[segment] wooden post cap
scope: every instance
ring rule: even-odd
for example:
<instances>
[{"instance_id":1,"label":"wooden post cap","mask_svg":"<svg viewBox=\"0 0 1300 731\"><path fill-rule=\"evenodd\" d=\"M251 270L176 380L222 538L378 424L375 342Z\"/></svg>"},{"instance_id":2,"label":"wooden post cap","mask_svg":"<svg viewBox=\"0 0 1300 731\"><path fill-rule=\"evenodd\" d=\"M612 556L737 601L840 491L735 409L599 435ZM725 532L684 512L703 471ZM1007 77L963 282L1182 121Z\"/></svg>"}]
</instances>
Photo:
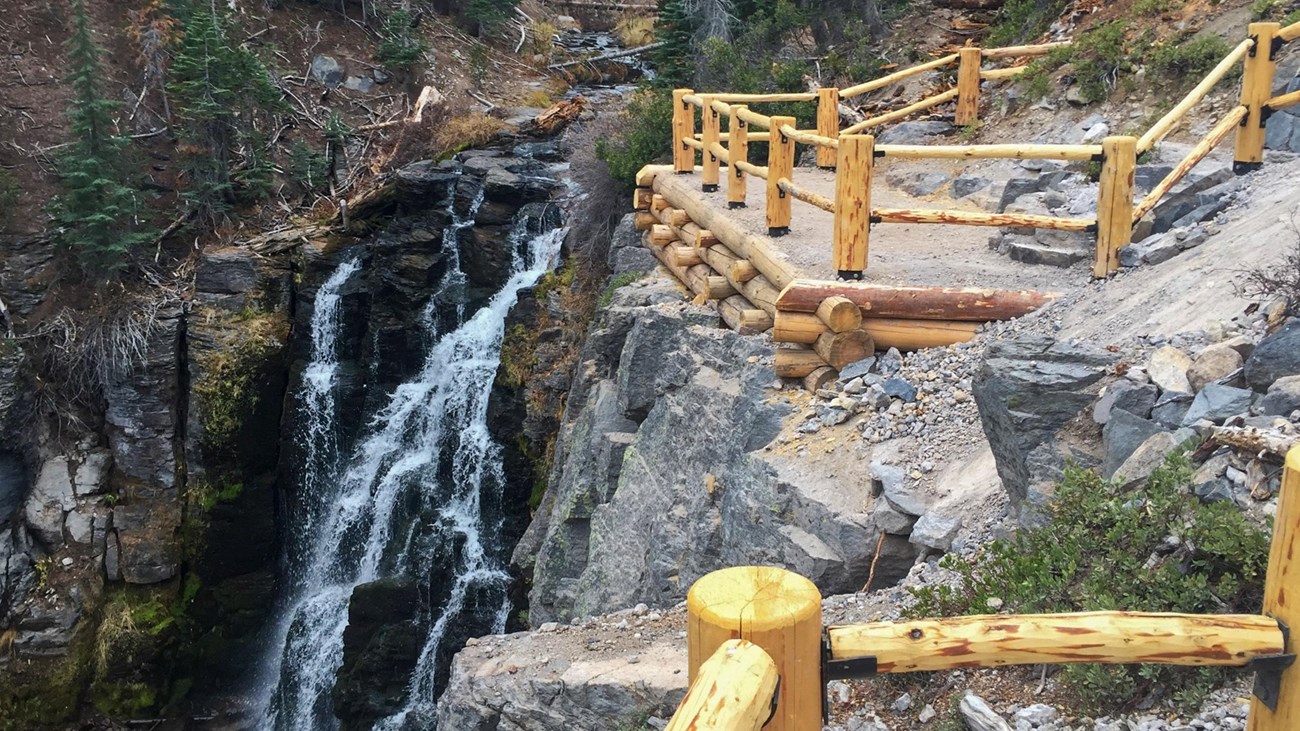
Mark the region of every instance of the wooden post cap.
<instances>
[{"instance_id":1,"label":"wooden post cap","mask_svg":"<svg viewBox=\"0 0 1300 731\"><path fill-rule=\"evenodd\" d=\"M821 596L815 585L808 579L792 572L774 567L746 567L723 569L710 573L694 583L687 595L688 612L710 624L735 630L761 631L794 624L815 614L820 616Z\"/></svg>"}]
</instances>

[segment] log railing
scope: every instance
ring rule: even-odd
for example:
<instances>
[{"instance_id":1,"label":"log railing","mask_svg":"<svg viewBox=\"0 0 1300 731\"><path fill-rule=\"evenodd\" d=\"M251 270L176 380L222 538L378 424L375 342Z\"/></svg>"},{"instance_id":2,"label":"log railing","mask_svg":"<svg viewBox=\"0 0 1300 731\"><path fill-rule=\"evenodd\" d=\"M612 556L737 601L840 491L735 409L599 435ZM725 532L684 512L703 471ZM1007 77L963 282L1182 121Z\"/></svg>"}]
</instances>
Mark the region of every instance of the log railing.
<instances>
[{"instance_id":1,"label":"log railing","mask_svg":"<svg viewBox=\"0 0 1300 731\"><path fill-rule=\"evenodd\" d=\"M769 236L781 236L792 228L791 201L798 200L835 215L832 259L840 279L860 279L866 267L871 223L923 223L1044 228L1095 233L1094 276L1105 277L1119 269L1119 250L1130 243L1135 224L1202 160L1235 130L1234 170L1240 174L1262 166L1265 122L1274 111L1300 102L1300 92L1271 96L1279 46L1300 36L1300 23L1283 28L1278 23L1251 23L1248 33L1196 86L1139 138L1112 136L1099 145L994 144L986 145L879 145L865 132L940 105L955 101L955 122L965 126L978 122L981 81L1014 78L1028 67L983 69L983 61L1043 56L1069 42L987 49L972 47L847 88L824 88L808 93L748 94L697 94L688 88L674 91L674 171L695 172L695 150L702 152L701 174L704 191L718 190L726 166L729 208L744 207L747 176L765 179L767 191L765 215ZM875 158L907 159L1043 159L1101 162L1097 219L917 209L895 210L870 208L870 184ZM1132 184L1137 157L1158 145L1239 63L1244 68L1240 100L1151 193L1134 206ZM912 103L840 128L839 106L842 101L956 64L957 86ZM835 170L835 196L829 198L796 183L795 162L798 144L815 148L817 166ZM817 130L798 130L794 118L759 114L748 105L774 102L816 102ZM749 142L769 142L766 167L749 162ZM702 132L696 133L695 109L701 110Z\"/></svg>"},{"instance_id":2,"label":"log railing","mask_svg":"<svg viewBox=\"0 0 1300 731\"><path fill-rule=\"evenodd\" d=\"M1300 557L1295 550L1300 539L1300 447L1293 447L1287 455L1275 519L1262 610L1258 615L1199 615L1118 611L1032 615L986 615L821 627L821 596L810 580L774 567L737 567L714 572L696 580L688 594L687 643L691 687L667 728L721 731L816 731L823 727L825 686L830 680L867 678L880 673L899 673L1032 664L1098 663L1244 667L1257 672L1247 731L1294 731L1300 728L1300 666L1293 664L1300 641L1289 628L1300 627L1300 603L1285 601L1300 580Z\"/></svg>"}]
</instances>

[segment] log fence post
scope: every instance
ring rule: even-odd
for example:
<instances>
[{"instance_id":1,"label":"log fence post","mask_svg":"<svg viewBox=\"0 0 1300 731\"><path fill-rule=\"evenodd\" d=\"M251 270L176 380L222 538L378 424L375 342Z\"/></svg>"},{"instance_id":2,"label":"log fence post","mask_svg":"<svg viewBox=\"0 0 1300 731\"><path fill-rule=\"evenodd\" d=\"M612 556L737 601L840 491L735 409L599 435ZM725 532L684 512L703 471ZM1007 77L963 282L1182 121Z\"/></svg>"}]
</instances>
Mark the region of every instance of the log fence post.
<instances>
[{"instance_id":1,"label":"log fence post","mask_svg":"<svg viewBox=\"0 0 1300 731\"><path fill-rule=\"evenodd\" d=\"M955 123L960 126L968 126L978 123L980 92L980 70L982 62L982 50L976 47L964 47L959 50L958 93L955 116Z\"/></svg>"},{"instance_id":2,"label":"log fence post","mask_svg":"<svg viewBox=\"0 0 1300 731\"><path fill-rule=\"evenodd\" d=\"M1266 127L1269 111L1263 106L1272 95L1278 53L1281 43L1278 34L1281 28L1280 24L1259 22L1249 24L1249 36L1256 42L1244 62L1244 71L1241 89L1240 103L1249 110L1236 132L1233 171L1240 176L1263 167Z\"/></svg>"},{"instance_id":3,"label":"log fence post","mask_svg":"<svg viewBox=\"0 0 1300 731\"><path fill-rule=\"evenodd\" d=\"M1286 457L1281 489L1276 512L1264 593L1263 613L1272 617L1287 629L1285 653L1277 667L1259 670L1249 712L1247 731L1292 731L1300 728L1300 664L1288 663L1285 658L1300 652L1300 603L1295 599L1296 588L1300 581L1300 556L1296 550L1300 542L1300 446L1293 446Z\"/></svg>"},{"instance_id":4,"label":"log fence post","mask_svg":"<svg viewBox=\"0 0 1300 731\"><path fill-rule=\"evenodd\" d=\"M844 135L839 137L839 156L835 185L835 203L833 237L833 256L834 266L840 279L860 280L867 265L871 210L871 189L874 160L874 137L870 135Z\"/></svg>"},{"instance_id":5,"label":"log fence post","mask_svg":"<svg viewBox=\"0 0 1300 731\"><path fill-rule=\"evenodd\" d=\"M1119 270L1119 250L1131 243L1133 224L1133 197L1137 139L1129 136L1112 136L1104 139L1099 187L1097 232L1094 276L1098 278L1106 277Z\"/></svg>"},{"instance_id":6,"label":"log fence post","mask_svg":"<svg viewBox=\"0 0 1300 731\"><path fill-rule=\"evenodd\" d=\"M840 97L838 88L819 88L818 93L817 118L817 133L821 136L834 139L839 137L839 107ZM835 167L837 162L837 154L835 149L818 145L816 153L816 164L823 169L831 169Z\"/></svg>"},{"instance_id":7,"label":"log fence post","mask_svg":"<svg viewBox=\"0 0 1300 731\"><path fill-rule=\"evenodd\" d=\"M821 671L822 645L822 618L820 593L812 582L797 574L776 567L735 567L712 572L694 582L687 596L688 623L687 628L689 679L693 683L699 675L701 666L728 640L745 639L763 649L775 663L780 677L777 708L765 731L821 731L824 688Z\"/></svg>"},{"instance_id":8,"label":"log fence post","mask_svg":"<svg viewBox=\"0 0 1300 731\"><path fill-rule=\"evenodd\" d=\"M741 105L731 107L730 111L728 148L730 157L727 196L729 209L744 208L746 204L746 174L737 162L748 162L748 122L740 118L739 113L748 107Z\"/></svg>"},{"instance_id":9,"label":"log fence post","mask_svg":"<svg viewBox=\"0 0 1300 731\"><path fill-rule=\"evenodd\" d=\"M685 140L692 138L695 132L694 110L693 105L685 101L684 97L693 93L693 89L674 89L673 94L673 158L674 172L681 174L693 172L695 163L695 157L694 148L687 144Z\"/></svg>"},{"instance_id":10,"label":"log fence post","mask_svg":"<svg viewBox=\"0 0 1300 731\"><path fill-rule=\"evenodd\" d=\"M770 125L771 139L769 143L769 154L766 199L766 218L769 236L778 237L789 233L791 218L791 197L779 188L779 181L784 178L792 180L794 167L795 141L780 131L783 126L794 126L797 120L793 117L773 116Z\"/></svg>"},{"instance_id":11,"label":"log fence post","mask_svg":"<svg viewBox=\"0 0 1300 731\"><path fill-rule=\"evenodd\" d=\"M721 116L712 104L715 98L711 95L702 95L703 106L702 113L702 191L707 192L713 192L718 189L720 174L720 160L713 151L712 146L720 143L721 121Z\"/></svg>"}]
</instances>

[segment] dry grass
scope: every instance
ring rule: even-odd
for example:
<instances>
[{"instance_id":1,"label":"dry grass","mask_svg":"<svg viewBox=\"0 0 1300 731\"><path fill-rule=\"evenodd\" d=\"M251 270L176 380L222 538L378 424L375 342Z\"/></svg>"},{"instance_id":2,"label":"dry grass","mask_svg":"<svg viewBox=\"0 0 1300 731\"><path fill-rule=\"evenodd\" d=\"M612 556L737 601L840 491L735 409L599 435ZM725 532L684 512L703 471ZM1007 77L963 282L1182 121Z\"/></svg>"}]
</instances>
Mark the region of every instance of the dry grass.
<instances>
[{"instance_id":1,"label":"dry grass","mask_svg":"<svg viewBox=\"0 0 1300 731\"><path fill-rule=\"evenodd\" d=\"M532 107L545 109L550 107L554 102L553 98L547 92L540 90L534 90L525 94L521 100L521 105L527 107Z\"/></svg>"},{"instance_id":2,"label":"dry grass","mask_svg":"<svg viewBox=\"0 0 1300 731\"><path fill-rule=\"evenodd\" d=\"M435 157L442 158L463 150L487 144L508 126L502 120L480 113L450 118L436 130L434 137Z\"/></svg>"},{"instance_id":3,"label":"dry grass","mask_svg":"<svg viewBox=\"0 0 1300 731\"><path fill-rule=\"evenodd\" d=\"M550 58L554 50L553 39L561 33L560 28L548 22L543 21L535 23L530 26L530 40L529 47L533 54Z\"/></svg>"},{"instance_id":4,"label":"dry grass","mask_svg":"<svg viewBox=\"0 0 1300 731\"><path fill-rule=\"evenodd\" d=\"M626 16L615 25L614 32L624 46L630 48L651 44L654 40L654 18L649 16Z\"/></svg>"}]
</instances>

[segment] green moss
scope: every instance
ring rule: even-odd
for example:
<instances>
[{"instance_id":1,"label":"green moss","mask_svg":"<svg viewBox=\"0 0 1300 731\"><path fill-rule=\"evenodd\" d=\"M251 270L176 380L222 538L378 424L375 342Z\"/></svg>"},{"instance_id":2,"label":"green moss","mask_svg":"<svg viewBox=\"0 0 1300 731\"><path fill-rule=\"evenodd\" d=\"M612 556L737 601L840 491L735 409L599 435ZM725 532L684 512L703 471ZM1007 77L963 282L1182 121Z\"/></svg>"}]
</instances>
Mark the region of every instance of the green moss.
<instances>
[{"instance_id":1,"label":"green moss","mask_svg":"<svg viewBox=\"0 0 1300 731\"><path fill-rule=\"evenodd\" d=\"M609 283L599 296L597 300L597 305L598 309L603 309L609 306L615 291L638 280L643 276L640 272L630 271L618 275L612 278Z\"/></svg>"},{"instance_id":2,"label":"green moss","mask_svg":"<svg viewBox=\"0 0 1300 731\"><path fill-rule=\"evenodd\" d=\"M55 660L30 660L22 663L12 662L6 670L0 672L0 731L25 731L54 725L74 718L80 709L82 693L91 675L94 649L94 620L84 621L70 644L67 657ZM0 633L0 648L5 645L5 637Z\"/></svg>"},{"instance_id":3,"label":"green moss","mask_svg":"<svg viewBox=\"0 0 1300 731\"><path fill-rule=\"evenodd\" d=\"M918 603L908 611L913 616L947 616L988 613L996 605L1015 613L1038 613L1119 610L1213 614L1257 611L1261 597L1269 544L1268 535L1250 524L1232 503L1203 504L1187 490L1192 468L1184 455L1176 453L1143 485L1128 487L1103 480L1093 473L1070 466L1057 490L1047 526L989 544L977 558L968 561L949 553L940 564L958 573L959 586L936 585L910 589ZM1193 707L1224 678L1222 671L1154 665L1140 666L1076 665L1062 671L1063 680L1084 709L1113 708L1158 685L1185 706Z\"/></svg>"},{"instance_id":4,"label":"green moss","mask_svg":"<svg viewBox=\"0 0 1300 731\"><path fill-rule=\"evenodd\" d=\"M96 710L105 715L116 718L129 718L138 717L156 706L157 697L155 688L149 684L138 682L104 682L95 684L92 694L92 701Z\"/></svg>"},{"instance_id":5,"label":"green moss","mask_svg":"<svg viewBox=\"0 0 1300 731\"><path fill-rule=\"evenodd\" d=\"M201 369L201 376L192 386L197 402L205 447L219 452L231 449L246 419L257 405L262 378L268 359L282 347L287 325L278 317L247 310L233 317L231 332L223 348L205 353L197 359Z\"/></svg>"}]
</instances>

